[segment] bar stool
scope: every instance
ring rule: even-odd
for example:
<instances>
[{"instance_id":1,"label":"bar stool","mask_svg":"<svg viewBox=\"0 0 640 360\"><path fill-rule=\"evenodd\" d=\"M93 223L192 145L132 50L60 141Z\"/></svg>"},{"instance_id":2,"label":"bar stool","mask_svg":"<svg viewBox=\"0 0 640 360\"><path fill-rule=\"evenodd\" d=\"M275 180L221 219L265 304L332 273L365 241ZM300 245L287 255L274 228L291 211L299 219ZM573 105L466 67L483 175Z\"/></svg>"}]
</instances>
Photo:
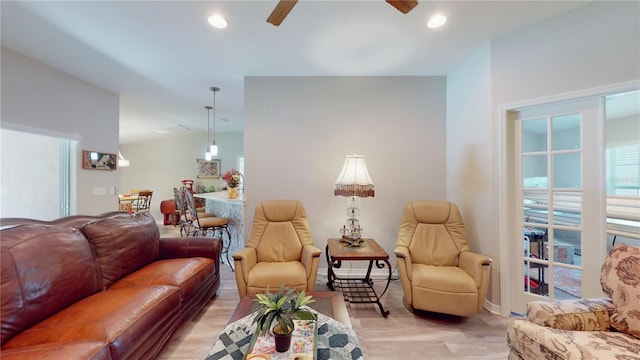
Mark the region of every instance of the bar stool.
<instances>
[{"instance_id":1,"label":"bar stool","mask_svg":"<svg viewBox=\"0 0 640 360\"><path fill-rule=\"evenodd\" d=\"M183 187L180 191L184 196L188 213L185 217L190 223L188 228L187 235L214 237L218 235L221 239L223 243L221 255L221 260L224 264L226 257L226 262L233 272L234 268L230 260L229 251L231 239L231 235L228 227L229 219L224 217L212 216L200 218L199 213L196 208L193 194L189 191L187 187ZM226 234L226 242L225 239L224 234Z\"/></svg>"}]
</instances>

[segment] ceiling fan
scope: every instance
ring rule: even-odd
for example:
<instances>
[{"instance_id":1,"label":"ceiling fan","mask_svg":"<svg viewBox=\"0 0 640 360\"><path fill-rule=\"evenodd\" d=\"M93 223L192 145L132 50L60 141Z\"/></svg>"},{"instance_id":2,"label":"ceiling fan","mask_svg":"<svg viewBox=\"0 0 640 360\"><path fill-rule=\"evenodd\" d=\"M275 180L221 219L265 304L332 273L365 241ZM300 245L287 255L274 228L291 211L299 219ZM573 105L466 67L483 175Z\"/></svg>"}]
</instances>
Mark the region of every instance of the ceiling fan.
<instances>
[{"instance_id":1,"label":"ceiling fan","mask_svg":"<svg viewBox=\"0 0 640 360\"><path fill-rule=\"evenodd\" d=\"M267 19L267 22L272 24L275 26L279 26L283 21L292 9L296 4L298 0L280 0L272 12ZM405 14L412 10L418 4L418 0L386 0L386 2L390 4L400 11Z\"/></svg>"}]
</instances>

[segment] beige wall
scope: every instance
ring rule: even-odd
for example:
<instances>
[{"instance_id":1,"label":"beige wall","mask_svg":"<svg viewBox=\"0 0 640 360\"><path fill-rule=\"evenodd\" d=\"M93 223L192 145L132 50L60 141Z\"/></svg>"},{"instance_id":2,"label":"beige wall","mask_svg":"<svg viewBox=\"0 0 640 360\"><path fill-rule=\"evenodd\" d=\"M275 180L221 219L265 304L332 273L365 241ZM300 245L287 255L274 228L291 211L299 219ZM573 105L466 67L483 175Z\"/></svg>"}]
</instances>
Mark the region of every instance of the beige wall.
<instances>
[{"instance_id":1,"label":"beige wall","mask_svg":"<svg viewBox=\"0 0 640 360\"><path fill-rule=\"evenodd\" d=\"M403 206L407 201L421 199L444 199L446 195L445 152L445 77L248 77L245 81L245 141L247 197L246 226L250 226L256 204L261 200L286 198L302 200L307 211L316 246L324 249L327 238L338 236L338 230L346 221L346 198L333 196L333 185L347 155L355 153L365 155L369 172L375 184L376 197L361 199L361 225L364 229L364 236L376 239L391 256L391 262L395 265L394 251ZM364 264L355 263L346 266L360 267ZM323 258L322 272L326 272Z\"/></svg>"},{"instance_id":2,"label":"beige wall","mask_svg":"<svg viewBox=\"0 0 640 360\"><path fill-rule=\"evenodd\" d=\"M500 228L505 225L500 218L500 196L506 192L499 182L502 154L500 145L503 141L500 131L501 114L497 111L502 105L623 82L640 79L640 2L596 2L567 13L493 39L447 77L447 137L448 197L463 203L463 218L471 223L475 243L494 260L488 299L495 305L501 305L500 273L509 269L508 259L500 259ZM467 181L472 187L464 186Z\"/></svg>"},{"instance_id":3,"label":"beige wall","mask_svg":"<svg viewBox=\"0 0 640 360\"><path fill-rule=\"evenodd\" d=\"M2 46L1 53L1 87L2 101L1 114L2 122L18 125L11 128L30 128L42 134L51 135L79 140L75 154L76 158L72 167L72 177L75 182L72 195L72 214L98 214L113 210L117 205L117 197L113 195L94 196L94 188L105 189L116 188L118 179L118 171L82 170L80 162L82 149L118 154L118 138L119 104L118 95L97 87L19 54ZM25 166L32 163L33 159L25 159ZM11 174L2 174L3 177Z\"/></svg>"}]
</instances>

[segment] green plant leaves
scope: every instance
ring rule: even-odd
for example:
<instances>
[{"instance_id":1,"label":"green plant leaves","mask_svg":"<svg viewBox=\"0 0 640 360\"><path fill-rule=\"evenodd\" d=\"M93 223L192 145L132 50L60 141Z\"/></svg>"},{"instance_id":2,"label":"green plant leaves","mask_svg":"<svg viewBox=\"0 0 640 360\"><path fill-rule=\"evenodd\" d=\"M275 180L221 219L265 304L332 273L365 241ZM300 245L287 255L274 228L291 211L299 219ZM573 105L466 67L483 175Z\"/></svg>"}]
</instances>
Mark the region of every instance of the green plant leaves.
<instances>
[{"instance_id":1,"label":"green plant leaves","mask_svg":"<svg viewBox=\"0 0 640 360\"><path fill-rule=\"evenodd\" d=\"M311 296L307 296L304 291L296 294L294 288L285 288L283 283L279 288L277 292L271 293L268 287L264 294L256 294L256 301L259 305L254 317L252 323L257 325L256 330L257 334L263 336L268 334L274 321L277 321L284 333L290 333L294 326L293 319L313 320L317 317L310 310L301 307L314 302Z\"/></svg>"}]
</instances>

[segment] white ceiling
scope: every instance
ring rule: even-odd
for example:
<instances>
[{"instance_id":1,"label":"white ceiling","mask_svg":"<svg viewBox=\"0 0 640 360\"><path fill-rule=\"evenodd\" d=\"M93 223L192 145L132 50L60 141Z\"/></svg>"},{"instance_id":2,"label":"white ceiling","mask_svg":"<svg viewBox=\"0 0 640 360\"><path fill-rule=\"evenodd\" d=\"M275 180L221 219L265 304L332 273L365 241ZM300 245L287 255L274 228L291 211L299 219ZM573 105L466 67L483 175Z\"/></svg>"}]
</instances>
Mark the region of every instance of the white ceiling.
<instances>
[{"instance_id":1,"label":"white ceiling","mask_svg":"<svg viewBox=\"0 0 640 360\"><path fill-rule=\"evenodd\" d=\"M589 1L421 1L409 14L403 14L382 0L336 1L300 0L279 28L267 23L266 19L277 1L11 1L1 0L1 45L120 95L120 144L165 137L151 130L183 125L194 131L206 131L207 113L203 106L213 104L213 94L208 87L217 86L223 89L216 94L216 131L242 131L244 116L244 76L377 76L446 75L491 38L583 5ZM429 30L425 25L428 17L437 12L445 14L449 20L441 29ZM222 31L208 25L207 16L220 12L230 25Z\"/></svg>"}]
</instances>

